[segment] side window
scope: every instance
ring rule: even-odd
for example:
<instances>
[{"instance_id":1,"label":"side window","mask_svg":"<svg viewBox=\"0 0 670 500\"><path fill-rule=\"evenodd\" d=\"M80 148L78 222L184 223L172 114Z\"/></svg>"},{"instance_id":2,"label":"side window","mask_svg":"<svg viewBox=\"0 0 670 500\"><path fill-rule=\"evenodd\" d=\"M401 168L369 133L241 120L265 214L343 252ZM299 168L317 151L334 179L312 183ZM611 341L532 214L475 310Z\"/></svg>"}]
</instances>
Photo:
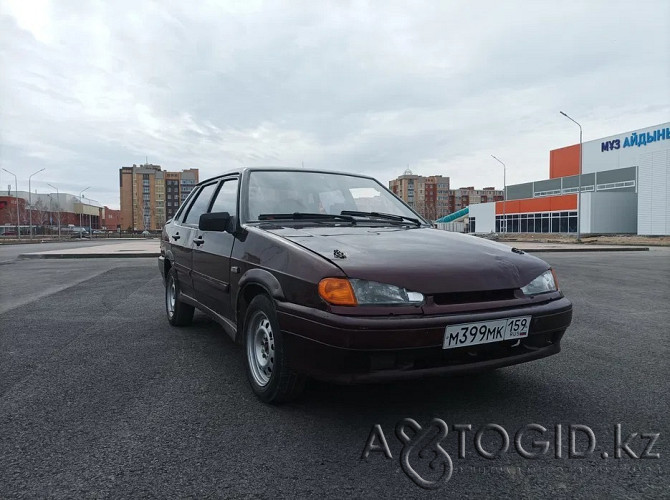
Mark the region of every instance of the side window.
<instances>
[{"instance_id":1,"label":"side window","mask_svg":"<svg viewBox=\"0 0 670 500\"><path fill-rule=\"evenodd\" d=\"M194 196L197 191L198 190L194 188L188 195L184 201L179 207L176 213L173 217L174 220L182 220L182 216L189 205ZM177 205L178 201L174 203ZM170 206L169 203L168 201L168 206Z\"/></svg>"},{"instance_id":2,"label":"side window","mask_svg":"<svg viewBox=\"0 0 670 500\"><path fill-rule=\"evenodd\" d=\"M215 199L210 212L227 212L231 215L236 215L237 211L237 197L238 179L231 179L223 182Z\"/></svg>"},{"instance_id":3,"label":"side window","mask_svg":"<svg viewBox=\"0 0 670 500\"><path fill-rule=\"evenodd\" d=\"M217 186L216 182L203 187L199 192L188 210L184 223L187 224L198 225L200 215L207 212L208 207L216 186Z\"/></svg>"}]
</instances>

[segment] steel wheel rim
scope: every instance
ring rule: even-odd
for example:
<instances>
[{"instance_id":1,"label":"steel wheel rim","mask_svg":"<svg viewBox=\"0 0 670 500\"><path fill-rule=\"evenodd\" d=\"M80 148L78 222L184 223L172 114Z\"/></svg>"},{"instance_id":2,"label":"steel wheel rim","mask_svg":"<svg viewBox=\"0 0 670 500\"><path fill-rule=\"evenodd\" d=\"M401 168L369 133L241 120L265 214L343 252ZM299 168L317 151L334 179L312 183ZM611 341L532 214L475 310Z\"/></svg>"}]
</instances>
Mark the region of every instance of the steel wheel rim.
<instances>
[{"instance_id":1,"label":"steel wheel rim","mask_svg":"<svg viewBox=\"0 0 670 500\"><path fill-rule=\"evenodd\" d=\"M251 374L256 384L262 387L266 386L271 379L274 365L275 353L274 335L270 321L262 311L258 311L252 316L247 333L247 356Z\"/></svg>"},{"instance_id":2,"label":"steel wheel rim","mask_svg":"<svg viewBox=\"0 0 670 500\"><path fill-rule=\"evenodd\" d=\"M174 279L170 278L166 291L166 306L167 312L169 317L172 317L174 313L176 300L176 287Z\"/></svg>"}]
</instances>

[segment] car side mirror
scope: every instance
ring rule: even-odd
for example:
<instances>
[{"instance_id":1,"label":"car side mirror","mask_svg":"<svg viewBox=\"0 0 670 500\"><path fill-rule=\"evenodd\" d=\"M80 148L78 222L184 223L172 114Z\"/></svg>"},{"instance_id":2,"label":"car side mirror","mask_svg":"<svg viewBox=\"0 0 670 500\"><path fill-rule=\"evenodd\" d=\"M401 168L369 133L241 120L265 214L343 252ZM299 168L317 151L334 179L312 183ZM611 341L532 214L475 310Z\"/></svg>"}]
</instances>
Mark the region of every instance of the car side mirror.
<instances>
[{"instance_id":1,"label":"car side mirror","mask_svg":"<svg viewBox=\"0 0 670 500\"><path fill-rule=\"evenodd\" d=\"M211 213L202 214L199 219L199 229L203 231L233 232L233 228L231 222L234 218L227 212L215 212Z\"/></svg>"}]
</instances>

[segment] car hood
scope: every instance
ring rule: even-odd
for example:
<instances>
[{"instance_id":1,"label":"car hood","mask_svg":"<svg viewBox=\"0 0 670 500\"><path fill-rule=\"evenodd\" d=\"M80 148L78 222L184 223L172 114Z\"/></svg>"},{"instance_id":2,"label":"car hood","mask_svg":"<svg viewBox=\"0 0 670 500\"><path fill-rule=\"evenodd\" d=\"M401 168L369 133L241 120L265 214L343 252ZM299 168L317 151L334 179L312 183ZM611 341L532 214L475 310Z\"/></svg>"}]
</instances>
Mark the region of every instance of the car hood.
<instances>
[{"instance_id":1,"label":"car hood","mask_svg":"<svg viewBox=\"0 0 670 500\"><path fill-rule=\"evenodd\" d=\"M317 253L343 270L348 277L389 283L426 294L465 291L516 289L526 285L549 267L544 261L524 253L514 253L509 246L476 237L429 228L413 228L397 227L385 228L363 227L312 227L264 227L270 232Z\"/></svg>"}]
</instances>

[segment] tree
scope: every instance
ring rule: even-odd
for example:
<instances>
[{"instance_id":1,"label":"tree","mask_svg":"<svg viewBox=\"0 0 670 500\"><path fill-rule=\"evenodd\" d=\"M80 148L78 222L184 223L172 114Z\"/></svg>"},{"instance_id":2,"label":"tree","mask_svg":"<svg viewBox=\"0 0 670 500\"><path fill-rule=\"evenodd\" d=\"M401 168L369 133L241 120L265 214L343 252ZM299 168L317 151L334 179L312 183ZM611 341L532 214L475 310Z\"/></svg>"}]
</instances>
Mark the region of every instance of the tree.
<instances>
[{"instance_id":1,"label":"tree","mask_svg":"<svg viewBox=\"0 0 670 500\"><path fill-rule=\"evenodd\" d=\"M40 198L33 204L32 213L32 221L35 226L44 226L49 224L49 217L50 213L49 208Z\"/></svg>"},{"instance_id":2,"label":"tree","mask_svg":"<svg viewBox=\"0 0 670 500\"><path fill-rule=\"evenodd\" d=\"M9 201L5 209L8 210L8 220L4 221L16 227L17 223L17 211L16 198ZM20 198L19 201L20 225L28 225L28 214L26 208L26 204L24 204Z\"/></svg>"}]
</instances>

